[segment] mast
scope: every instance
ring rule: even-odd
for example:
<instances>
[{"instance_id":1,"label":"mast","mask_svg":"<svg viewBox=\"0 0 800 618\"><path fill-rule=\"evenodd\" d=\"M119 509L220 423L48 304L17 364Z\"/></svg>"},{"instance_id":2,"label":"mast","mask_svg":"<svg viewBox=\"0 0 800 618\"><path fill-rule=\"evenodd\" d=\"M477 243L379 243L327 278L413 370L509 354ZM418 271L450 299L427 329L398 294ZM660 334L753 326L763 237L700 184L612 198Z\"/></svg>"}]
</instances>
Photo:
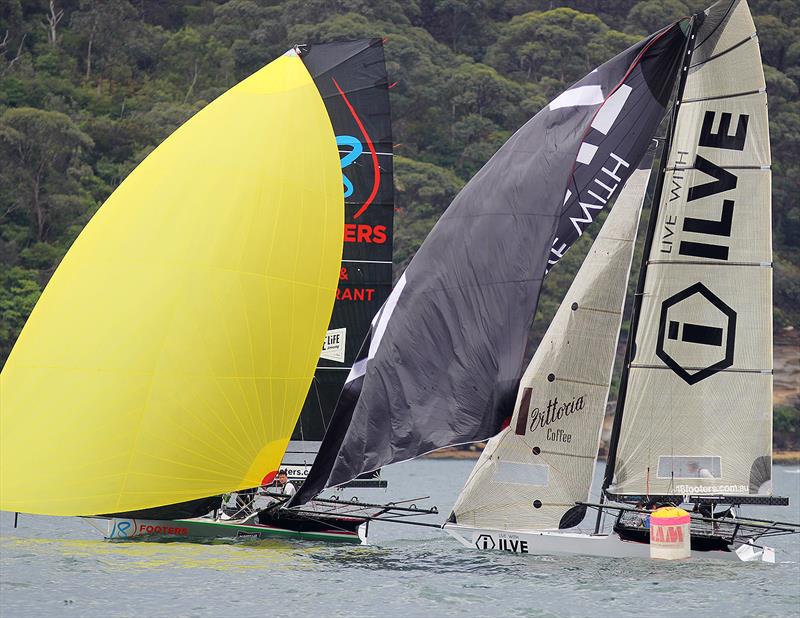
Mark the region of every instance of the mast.
<instances>
[{"instance_id":1,"label":"mast","mask_svg":"<svg viewBox=\"0 0 800 618\"><path fill-rule=\"evenodd\" d=\"M686 40L675 102L669 123L666 137L662 145L662 151L659 160L659 172L656 178L650 214L644 244L644 249L635 292L631 321L625 355L608 452L604 479L600 499L604 499L605 491L613 482L619 438L621 430L630 366L635 355L635 343L650 252L657 222L665 175L673 137L688 74L688 69L691 61L696 33L704 17L703 12L691 16L689 24L689 33ZM596 533L599 529L602 509L598 509Z\"/></svg>"}]
</instances>

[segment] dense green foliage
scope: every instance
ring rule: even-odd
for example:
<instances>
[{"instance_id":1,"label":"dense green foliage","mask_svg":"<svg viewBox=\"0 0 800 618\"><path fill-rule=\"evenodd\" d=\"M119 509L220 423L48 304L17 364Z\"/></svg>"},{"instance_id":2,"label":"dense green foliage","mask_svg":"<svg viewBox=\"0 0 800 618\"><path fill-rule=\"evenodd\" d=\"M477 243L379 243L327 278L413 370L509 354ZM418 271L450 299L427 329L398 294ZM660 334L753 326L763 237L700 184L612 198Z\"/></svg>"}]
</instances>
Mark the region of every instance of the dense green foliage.
<instances>
[{"instance_id":1,"label":"dense green foliage","mask_svg":"<svg viewBox=\"0 0 800 618\"><path fill-rule=\"evenodd\" d=\"M184 120L229 87L298 42L385 35L388 69L397 84L392 93L396 154L397 219L396 228L396 269L399 274L454 195L515 129L573 81L650 32L705 5L709 0L380 0L3 0L0 4L0 360L4 361L37 297L73 239L103 201L141 159ZM753 0L768 83L773 151L776 327L800 324L800 200L800 5L794 0ZM545 319L553 312L591 240L592 229L553 272L540 307Z\"/></svg>"}]
</instances>

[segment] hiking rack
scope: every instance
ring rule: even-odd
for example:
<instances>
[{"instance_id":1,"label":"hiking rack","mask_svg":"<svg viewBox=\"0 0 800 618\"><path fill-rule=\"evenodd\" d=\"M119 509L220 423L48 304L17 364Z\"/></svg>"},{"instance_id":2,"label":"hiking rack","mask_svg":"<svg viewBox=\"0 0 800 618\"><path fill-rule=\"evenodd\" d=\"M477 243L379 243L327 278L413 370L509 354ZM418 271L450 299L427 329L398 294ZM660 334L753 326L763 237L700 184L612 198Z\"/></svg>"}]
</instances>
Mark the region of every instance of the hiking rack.
<instances>
[{"instance_id":1,"label":"hiking rack","mask_svg":"<svg viewBox=\"0 0 800 618\"><path fill-rule=\"evenodd\" d=\"M328 499L315 498L308 505L317 508L288 507L289 511L311 517L316 516L325 516L350 517L360 519L368 523L374 521L439 528L441 524L436 524L408 520L408 518L424 515L437 515L439 512L437 507L421 508L417 506L416 502L430 498L426 496L386 503L372 503L362 502L355 498L350 500Z\"/></svg>"},{"instance_id":2,"label":"hiking rack","mask_svg":"<svg viewBox=\"0 0 800 618\"><path fill-rule=\"evenodd\" d=\"M747 517L715 516L710 517L690 512L692 526L691 530L692 534L698 536L717 537L730 543L751 541L762 537L775 536L800 533L800 524L796 523ZM603 510L618 511L618 519L625 513L637 513L649 516L652 510L622 505L616 505L605 503L576 502L577 505Z\"/></svg>"}]
</instances>

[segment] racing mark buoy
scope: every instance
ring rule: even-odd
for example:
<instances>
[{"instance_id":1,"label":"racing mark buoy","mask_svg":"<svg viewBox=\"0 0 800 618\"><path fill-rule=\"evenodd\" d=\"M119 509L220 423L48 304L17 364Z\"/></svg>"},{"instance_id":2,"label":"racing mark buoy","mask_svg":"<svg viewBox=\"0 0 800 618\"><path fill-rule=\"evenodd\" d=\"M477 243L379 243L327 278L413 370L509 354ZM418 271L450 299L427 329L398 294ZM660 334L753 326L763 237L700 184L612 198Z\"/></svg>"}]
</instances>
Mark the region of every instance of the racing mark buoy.
<instances>
[{"instance_id":1,"label":"racing mark buoy","mask_svg":"<svg viewBox=\"0 0 800 618\"><path fill-rule=\"evenodd\" d=\"M690 543L690 515L682 509L674 507L662 507L650 513L650 558L672 560L689 558L691 554Z\"/></svg>"}]
</instances>

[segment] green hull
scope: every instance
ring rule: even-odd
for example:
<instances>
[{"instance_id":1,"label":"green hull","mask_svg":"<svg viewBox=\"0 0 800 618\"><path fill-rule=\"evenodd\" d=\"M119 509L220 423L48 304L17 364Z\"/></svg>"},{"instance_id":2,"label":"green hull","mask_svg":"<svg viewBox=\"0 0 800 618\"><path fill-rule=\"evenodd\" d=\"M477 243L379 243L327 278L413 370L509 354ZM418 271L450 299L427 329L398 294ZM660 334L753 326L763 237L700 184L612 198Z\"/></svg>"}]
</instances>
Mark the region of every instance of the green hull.
<instances>
[{"instance_id":1,"label":"green hull","mask_svg":"<svg viewBox=\"0 0 800 618\"><path fill-rule=\"evenodd\" d=\"M302 531L258 524L200 518L168 521L162 520L128 519L119 518L99 519L89 519L93 526L106 536L107 540L140 540L144 541L167 540L176 540L197 541L211 539L268 539L273 538L294 539L361 544L365 539L356 532L330 530L322 531Z\"/></svg>"}]
</instances>

